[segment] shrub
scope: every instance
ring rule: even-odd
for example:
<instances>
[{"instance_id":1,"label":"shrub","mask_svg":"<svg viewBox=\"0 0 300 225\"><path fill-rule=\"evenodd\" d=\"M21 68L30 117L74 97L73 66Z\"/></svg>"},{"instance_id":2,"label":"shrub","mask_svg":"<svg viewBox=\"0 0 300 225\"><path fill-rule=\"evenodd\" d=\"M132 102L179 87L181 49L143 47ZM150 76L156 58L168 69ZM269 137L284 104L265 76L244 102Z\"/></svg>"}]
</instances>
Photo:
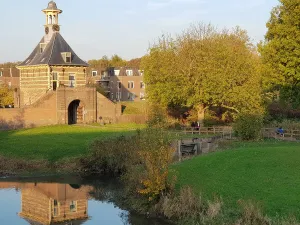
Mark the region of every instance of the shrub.
<instances>
[{"instance_id":1,"label":"shrub","mask_svg":"<svg viewBox=\"0 0 300 225\"><path fill-rule=\"evenodd\" d=\"M250 201L241 201L239 202L242 210L241 218L234 224L239 225L271 225L271 223L270 219L263 215L262 212L262 211L258 205L253 203Z\"/></svg>"},{"instance_id":2,"label":"shrub","mask_svg":"<svg viewBox=\"0 0 300 225\"><path fill-rule=\"evenodd\" d=\"M223 203L219 198L214 201L206 201L201 198L201 196L196 195L190 187L183 187L178 194L166 196L162 198L156 206L156 210L165 217L174 221L180 221L180 224L186 224L190 225L195 224L217 224L217 221L221 221L222 211L222 207Z\"/></svg>"},{"instance_id":3,"label":"shrub","mask_svg":"<svg viewBox=\"0 0 300 225\"><path fill-rule=\"evenodd\" d=\"M261 136L261 130L263 126L263 118L261 115L253 114L240 114L237 118L235 122L233 127L235 132L239 138L240 137L243 140L252 140L259 139Z\"/></svg>"},{"instance_id":4,"label":"shrub","mask_svg":"<svg viewBox=\"0 0 300 225\"><path fill-rule=\"evenodd\" d=\"M169 166L173 157L173 149L170 148L170 140L166 132L161 129L148 128L142 131L138 131L134 136L128 137L120 137L107 140L96 140L91 146L90 154L79 159L79 171L86 175L91 174L105 174L113 176L123 175L128 186L128 191L131 193L138 193L148 198L149 201L158 200L160 195L166 192L168 192L172 185L169 179Z\"/></svg>"},{"instance_id":5,"label":"shrub","mask_svg":"<svg viewBox=\"0 0 300 225\"><path fill-rule=\"evenodd\" d=\"M168 128L169 126L167 118L166 110L159 105L153 104L152 106L151 104L148 114L148 118L149 118L147 122L148 127L157 128Z\"/></svg>"}]
</instances>

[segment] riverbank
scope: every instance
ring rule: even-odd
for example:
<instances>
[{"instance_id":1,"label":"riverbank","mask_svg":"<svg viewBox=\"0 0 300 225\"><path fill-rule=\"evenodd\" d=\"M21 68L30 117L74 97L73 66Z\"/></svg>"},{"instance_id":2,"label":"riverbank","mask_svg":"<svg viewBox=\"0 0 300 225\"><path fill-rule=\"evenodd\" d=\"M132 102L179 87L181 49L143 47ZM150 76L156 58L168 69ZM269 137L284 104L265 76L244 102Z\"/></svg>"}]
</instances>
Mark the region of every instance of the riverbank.
<instances>
[{"instance_id":1,"label":"riverbank","mask_svg":"<svg viewBox=\"0 0 300 225\"><path fill-rule=\"evenodd\" d=\"M297 172L300 168L299 160L300 152L300 143L269 140L258 142L247 142L227 141L219 145L224 149L219 149L215 152L199 156L171 166L177 177L175 185L178 195L171 195L172 199L162 203L166 206L183 207L189 200L202 210L203 216L209 219L210 207L217 207L220 220L234 221L241 217L242 211L241 202L250 200L262 206L263 212L272 218L293 215L300 219L300 201L298 188L300 183ZM161 157L162 153L159 149L171 140L185 137L181 134L162 131L157 133L142 126L128 125L122 127L108 126L103 127L85 126L61 126L38 128L0 133L2 146L7 145L6 140L10 143L15 143L14 147L9 145L10 151L0 148L0 176L64 173L66 174L77 173L84 176L95 172L100 174L104 172L112 176L116 176L127 173L127 178L132 179L127 184L131 188L127 195L129 199L131 195L143 200L133 200L141 203L133 207L131 202L125 204L131 205L134 211L141 213L147 213L148 207L153 210L153 203L149 203L146 196L138 195L151 189L140 186L145 174L134 168L141 168L142 163L146 167L150 164L154 166L161 160L162 165L166 165L163 159L168 156ZM148 152L153 155L144 162L140 151ZM151 188L156 188L156 179L148 178L147 185L152 182ZM203 202L198 202L198 194L202 195ZM176 218L181 215L179 211L173 212ZM171 213L163 209L157 214ZM32 151L34 146L38 146L43 149ZM158 177L163 182L165 174L162 170L162 177ZM138 185L143 192L136 194ZM163 136L166 134L170 136L164 141ZM141 129L141 132L136 132L136 129ZM185 188L191 186L191 191ZM187 195L193 197L185 199ZM161 140L161 144L155 142ZM214 197L218 197L216 203ZM133 177L138 178L132 181Z\"/></svg>"},{"instance_id":2,"label":"riverbank","mask_svg":"<svg viewBox=\"0 0 300 225\"><path fill-rule=\"evenodd\" d=\"M236 211L240 207L239 202L242 200L250 200L258 203L262 208L263 212L272 217L278 216L285 217L289 215L293 215L300 219L300 179L299 175L300 167L300 143L269 140L260 142L237 142L229 150L212 153L200 156L173 166L172 167L177 176L176 190L189 185L195 193L201 193L205 199L212 199L217 196L222 198L222 200L226 206L226 211Z\"/></svg>"}]
</instances>

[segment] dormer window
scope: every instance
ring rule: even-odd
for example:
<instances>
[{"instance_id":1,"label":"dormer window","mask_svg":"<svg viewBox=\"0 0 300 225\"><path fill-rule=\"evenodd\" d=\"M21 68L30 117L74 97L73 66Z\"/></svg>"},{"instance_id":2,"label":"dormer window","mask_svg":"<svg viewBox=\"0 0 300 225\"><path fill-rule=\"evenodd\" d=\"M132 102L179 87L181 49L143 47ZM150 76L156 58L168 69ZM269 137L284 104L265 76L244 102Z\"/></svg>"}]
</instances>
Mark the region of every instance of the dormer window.
<instances>
[{"instance_id":1,"label":"dormer window","mask_svg":"<svg viewBox=\"0 0 300 225\"><path fill-rule=\"evenodd\" d=\"M143 76L144 72L144 70L139 70L140 77L141 76Z\"/></svg>"},{"instance_id":2,"label":"dormer window","mask_svg":"<svg viewBox=\"0 0 300 225\"><path fill-rule=\"evenodd\" d=\"M126 75L129 76L133 76L133 71L131 70L126 70Z\"/></svg>"},{"instance_id":3,"label":"dormer window","mask_svg":"<svg viewBox=\"0 0 300 225\"><path fill-rule=\"evenodd\" d=\"M62 53L61 53L63 58L66 64L67 63L71 63L71 52L64 52Z\"/></svg>"}]
</instances>

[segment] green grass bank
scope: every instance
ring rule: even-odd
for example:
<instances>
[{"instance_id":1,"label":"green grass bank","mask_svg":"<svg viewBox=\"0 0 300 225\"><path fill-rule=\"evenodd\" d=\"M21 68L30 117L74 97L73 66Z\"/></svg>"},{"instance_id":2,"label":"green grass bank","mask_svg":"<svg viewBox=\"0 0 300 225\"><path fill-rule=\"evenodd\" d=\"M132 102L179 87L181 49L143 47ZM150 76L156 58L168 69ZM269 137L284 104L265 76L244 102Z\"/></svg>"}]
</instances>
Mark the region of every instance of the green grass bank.
<instances>
[{"instance_id":1,"label":"green grass bank","mask_svg":"<svg viewBox=\"0 0 300 225\"><path fill-rule=\"evenodd\" d=\"M129 124L118 124L116 125L108 125L100 127L92 126L53 126L11 131L0 131L0 155L9 158L17 158L29 160L45 160L53 162L64 159L79 156L85 154L91 142L97 139L108 139L112 137L124 135L130 135L134 133L136 129L145 127L143 125Z\"/></svg>"},{"instance_id":2,"label":"green grass bank","mask_svg":"<svg viewBox=\"0 0 300 225\"><path fill-rule=\"evenodd\" d=\"M290 215L295 215L299 220L300 216L300 143L296 143L273 141L264 141L266 142L248 143L238 143L230 150L203 155L173 166L176 172L177 178L177 188L183 187L188 185L192 187L195 192L201 194L207 199L212 199L216 196L221 196L225 205L226 210L231 210L236 211L239 207L238 200L252 200L258 203L262 208L264 212L273 217L278 216L286 217Z\"/></svg>"}]
</instances>

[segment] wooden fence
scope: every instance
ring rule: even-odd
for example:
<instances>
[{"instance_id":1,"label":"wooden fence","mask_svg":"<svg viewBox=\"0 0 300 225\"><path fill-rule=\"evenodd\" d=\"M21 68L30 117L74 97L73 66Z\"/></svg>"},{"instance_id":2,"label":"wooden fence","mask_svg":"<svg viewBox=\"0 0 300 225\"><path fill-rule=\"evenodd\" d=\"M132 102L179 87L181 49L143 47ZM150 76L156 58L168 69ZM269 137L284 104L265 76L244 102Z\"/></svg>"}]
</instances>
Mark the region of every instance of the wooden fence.
<instances>
[{"instance_id":1,"label":"wooden fence","mask_svg":"<svg viewBox=\"0 0 300 225\"><path fill-rule=\"evenodd\" d=\"M232 127L224 127L226 126L221 127L217 127L213 126L215 127L195 127L197 128L191 127L185 127L183 128L183 132L186 134L200 134L198 135L205 134L207 135L212 134L217 134L228 135L228 134L232 135L233 129L232 131Z\"/></svg>"},{"instance_id":2,"label":"wooden fence","mask_svg":"<svg viewBox=\"0 0 300 225\"><path fill-rule=\"evenodd\" d=\"M263 128L262 131L262 136L266 138L271 138L287 140L299 140L300 138L300 130L292 129L288 129L283 131L285 132L282 134L278 134L277 132L277 128Z\"/></svg>"}]
</instances>

